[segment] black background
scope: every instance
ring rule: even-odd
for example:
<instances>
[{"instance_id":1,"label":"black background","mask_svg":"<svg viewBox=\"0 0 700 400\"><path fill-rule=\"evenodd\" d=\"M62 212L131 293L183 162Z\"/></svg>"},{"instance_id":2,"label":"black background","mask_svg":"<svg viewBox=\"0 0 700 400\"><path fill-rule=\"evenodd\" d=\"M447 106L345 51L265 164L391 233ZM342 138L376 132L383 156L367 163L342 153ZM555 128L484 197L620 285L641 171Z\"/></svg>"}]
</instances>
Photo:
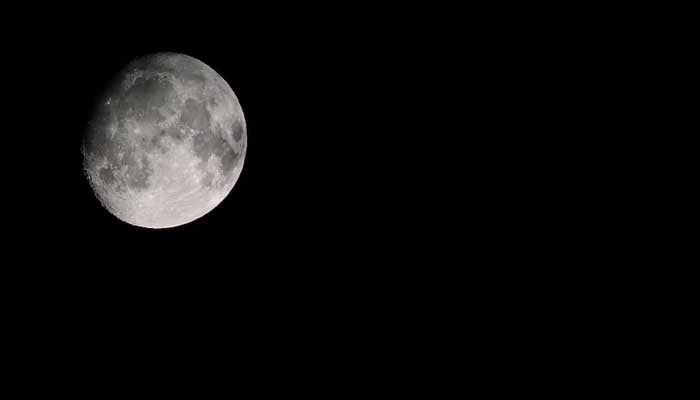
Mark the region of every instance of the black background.
<instances>
[{"instance_id":1,"label":"black background","mask_svg":"<svg viewBox=\"0 0 700 400\"><path fill-rule=\"evenodd\" d=\"M2 264L3 328L22 340L6 340L28 365L36 364L32 351L54 361L42 365L54 373L75 360L99 376L98 363L117 359L146 381L165 363L192 375L193 366L215 384L234 376L256 387L256 393L332 384L335 392L377 382L415 392L427 367L444 379L489 374L499 380L491 387L515 387L502 371L528 377L527 370L546 377L528 363L544 360L540 349L553 349L558 358L548 364L558 366L581 359L566 352L612 332L609 324L588 334L585 319L599 320L600 313L589 309L607 291L623 294L632 274L615 281L614 265L626 263L642 242L628 252L618 215L638 200L616 202L616 190L633 172L616 175L604 161L630 152L611 143L629 122L608 123L620 112L624 79L633 81L633 95L647 87L629 76L644 62L618 65L614 55L624 53L637 33L617 23L631 18L596 9L590 17L583 10L497 4L489 11L416 6L270 4L253 11L240 5L163 3L150 7L141 2L74 6L27 4L21 12L8 6L2 14L2 197ZM81 171L80 142L96 98L113 74L135 57L159 51L183 52L203 61L221 74L238 95L247 120L248 150L242 175L227 199L204 217L184 226L163 230L141 229L121 222L100 207ZM600 15L625 34L617 42L600 25ZM624 295L624 308L613 308L612 321L626 314L637 298ZM480 351L484 353L467 373L452 366L466 364ZM421 373L402 374L401 366ZM429 387L432 398L441 383ZM74 373L84 383L86 372ZM570 339L574 331L587 337Z\"/></svg>"},{"instance_id":2,"label":"black background","mask_svg":"<svg viewBox=\"0 0 700 400\"><path fill-rule=\"evenodd\" d=\"M433 162L462 162L462 158L443 155L445 137L462 135L461 124L442 129L443 117L456 107L451 99L431 92L435 88L461 95L454 82L442 78L453 65L440 59L443 52L461 57L462 50L440 35L423 10L327 9L292 7L252 12L232 6L217 11L208 6L170 6L154 10L120 4L118 9L56 8L14 16L16 24L4 26L5 125L3 203L8 215L4 220L2 290L12 331L26 353L47 355L56 362L48 367L59 371L69 359L88 367L81 374L100 375L92 366L109 359L150 377L155 364L203 375L216 382L232 374L258 387L275 389L265 380L274 369L292 382L310 366L320 367L307 377L331 384L337 371L325 366L339 362L351 369L359 365L370 380L386 380L387 364L408 364L430 349L415 346L417 337L443 323L459 323L452 317L439 321L461 292L442 288L443 283L460 284L447 274L462 267L442 248L461 243L464 226L457 224L458 215L447 211L456 198L435 191L445 181L460 190L473 182L449 179L432 168ZM248 147L242 174L229 196L211 212L187 225L163 230L144 229L121 222L101 207L82 172L81 141L95 102L113 75L135 57L162 51L185 53L199 59L217 71L236 92L247 120Z\"/></svg>"},{"instance_id":3,"label":"black background","mask_svg":"<svg viewBox=\"0 0 700 400\"><path fill-rule=\"evenodd\" d=\"M280 9L275 13L247 13L232 7L213 17L200 11L184 9L162 15L145 12L117 13L98 10L88 17L85 10L44 10L41 16L22 20L28 35L14 41L8 31L7 81L12 107L8 114L13 145L6 147L10 183L4 197L12 211L6 224L9 237L8 274L18 277L13 282L57 303L92 309L98 316L105 307L129 307L147 319L187 310L207 315L224 312L279 322L281 317L299 321L300 313L310 313L313 323L323 323L347 310L381 319L400 313L395 303L418 303L429 287L412 284L428 276L442 255L431 247L440 232L427 226L443 205L434 206L433 179L427 172L428 160L441 144L426 116L436 99L424 93L445 70L434 55L441 44L414 18L391 11L333 10ZM143 229L121 222L101 207L83 174L80 143L94 104L113 75L134 57L164 51L185 53L201 60L222 75L240 99L247 120L248 148L242 175L227 199L205 216L185 226L162 230Z\"/></svg>"}]
</instances>

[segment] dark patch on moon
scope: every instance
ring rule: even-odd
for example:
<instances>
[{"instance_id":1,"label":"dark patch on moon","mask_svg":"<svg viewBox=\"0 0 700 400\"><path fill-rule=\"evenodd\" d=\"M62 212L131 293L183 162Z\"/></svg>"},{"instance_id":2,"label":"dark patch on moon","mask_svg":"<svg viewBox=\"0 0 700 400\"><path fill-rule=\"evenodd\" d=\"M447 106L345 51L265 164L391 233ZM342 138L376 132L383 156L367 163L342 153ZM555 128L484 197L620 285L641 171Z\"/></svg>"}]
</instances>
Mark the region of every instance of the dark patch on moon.
<instances>
[{"instance_id":1,"label":"dark patch on moon","mask_svg":"<svg viewBox=\"0 0 700 400\"><path fill-rule=\"evenodd\" d=\"M158 149L159 145L159 140L157 136L151 136L151 137L144 135L139 135L137 138L138 147L142 149L148 153L152 152Z\"/></svg>"},{"instance_id":2,"label":"dark patch on moon","mask_svg":"<svg viewBox=\"0 0 700 400\"><path fill-rule=\"evenodd\" d=\"M236 152L224 137L225 131L218 127L214 134L208 133L198 134L194 136L193 145L195 154L205 163L213 155L217 157L221 160L222 170L224 175L228 175L234 168L237 164L240 154Z\"/></svg>"},{"instance_id":3,"label":"dark patch on moon","mask_svg":"<svg viewBox=\"0 0 700 400\"><path fill-rule=\"evenodd\" d=\"M126 172L126 182L127 186L135 190L143 190L148 188L148 179L153 171L149 161L145 155L141 156L141 163L139 164L132 151L128 150L124 155L123 164L127 166L128 168Z\"/></svg>"},{"instance_id":4,"label":"dark patch on moon","mask_svg":"<svg viewBox=\"0 0 700 400\"><path fill-rule=\"evenodd\" d=\"M104 167L99 170L99 174L100 178L104 184L109 185L111 185L115 180L115 178L114 173L112 169L108 167Z\"/></svg>"},{"instance_id":5,"label":"dark patch on moon","mask_svg":"<svg viewBox=\"0 0 700 400\"><path fill-rule=\"evenodd\" d=\"M127 182L129 187L135 190L143 190L149 188L148 181L149 177L153 171L147 158L143 156L142 161L142 165L139 169L138 165L135 165L135 168L130 167L127 173Z\"/></svg>"},{"instance_id":6,"label":"dark patch on moon","mask_svg":"<svg viewBox=\"0 0 700 400\"><path fill-rule=\"evenodd\" d=\"M167 153L168 149L163 139L163 136L158 135L154 135L151 139L151 142L155 150L159 151L162 155L163 154Z\"/></svg>"},{"instance_id":7,"label":"dark patch on moon","mask_svg":"<svg viewBox=\"0 0 700 400\"><path fill-rule=\"evenodd\" d=\"M227 176L237 164L238 159L241 155L227 145L227 149L221 158L222 169Z\"/></svg>"},{"instance_id":8,"label":"dark patch on moon","mask_svg":"<svg viewBox=\"0 0 700 400\"><path fill-rule=\"evenodd\" d=\"M168 136L172 138L174 140L179 142L184 140L185 139L187 135L180 128L176 126L171 126L173 127L170 127L165 130L161 130L160 133L161 137Z\"/></svg>"},{"instance_id":9,"label":"dark patch on moon","mask_svg":"<svg viewBox=\"0 0 700 400\"><path fill-rule=\"evenodd\" d=\"M152 109L143 113L141 118L141 122L147 124L151 124L153 125L164 122L166 118L159 109Z\"/></svg>"},{"instance_id":10,"label":"dark patch on moon","mask_svg":"<svg viewBox=\"0 0 700 400\"><path fill-rule=\"evenodd\" d=\"M238 142L240 141L243 135L244 129L242 123L240 119L236 119L233 124L232 127L232 134L235 141Z\"/></svg>"},{"instance_id":11,"label":"dark patch on moon","mask_svg":"<svg viewBox=\"0 0 700 400\"><path fill-rule=\"evenodd\" d=\"M206 162L212 154L219 156L228 148L231 148L226 141L219 135L213 134L207 131L206 133L201 133L194 136L193 141L194 152L202 161Z\"/></svg>"},{"instance_id":12,"label":"dark patch on moon","mask_svg":"<svg viewBox=\"0 0 700 400\"><path fill-rule=\"evenodd\" d=\"M204 176L201 182L202 185L207 187L211 187L212 185L213 177L214 177L212 173L207 171Z\"/></svg>"},{"instance_id":13,"label":"dark patch on moon","mask_svg":"<svg viewBox=\"0 0 700 400\"><path fill-rule=\"evenodd\" d=\"M168 104L169 100L172 95L174 88L171 82L165 79L158 77L154 77L146 78L140 77L135 79L133 84L123 95L120 99L118 106L120 117L125 117L134 116L145 121L162 121L164 118L157 108Z\"/></svg>"},{"instance_id":14,"label":"dark patch on moon","mask_svg":"<svg viewBox=\"0 0 700 400\"><path fill-rule=\"evenodd\" d=\"M180 120L182 124L190 127L195 130L204 131L208 133L210 121L210 114L203 102L198 102L191 98L188 98L183 106L183 108Z\"/></svg>"},{"instance_id":15,"label":"dark patch on moon","mask_svg":"<svg viewBox=\"0 0 700 400\"><path fill-rule=\"evenodd\" d=\"M209 135L199 133L199 134L194 135L193 140L193 146L195 154L203 161L206 162L211 154L211 146L207 140Z\"/></svg>"}]
</instances>

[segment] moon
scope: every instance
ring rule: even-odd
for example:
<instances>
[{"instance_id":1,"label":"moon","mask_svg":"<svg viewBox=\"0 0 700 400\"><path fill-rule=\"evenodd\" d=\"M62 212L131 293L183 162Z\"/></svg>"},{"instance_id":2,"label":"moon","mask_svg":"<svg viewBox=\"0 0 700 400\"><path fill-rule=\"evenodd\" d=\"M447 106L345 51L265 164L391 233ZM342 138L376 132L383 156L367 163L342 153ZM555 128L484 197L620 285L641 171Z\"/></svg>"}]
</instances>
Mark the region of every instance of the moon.
<instances>
[{"instance_id":1,"label":"moon","mask_svg":"<svg viewBox=\"0 0 700 400\"><path fill-rule=\"evenodd\" d=\"M202 217L222 202L232 190L242 172L247 146L247 131L243 111L235 93L220 75L200 60L184 54L158 53L136 59L122 69L99 98L85 133L81 148L84 172L96 196L106 210L124 222L141 227L160 229L183 225Z\"/></svg>"}]
</instances>

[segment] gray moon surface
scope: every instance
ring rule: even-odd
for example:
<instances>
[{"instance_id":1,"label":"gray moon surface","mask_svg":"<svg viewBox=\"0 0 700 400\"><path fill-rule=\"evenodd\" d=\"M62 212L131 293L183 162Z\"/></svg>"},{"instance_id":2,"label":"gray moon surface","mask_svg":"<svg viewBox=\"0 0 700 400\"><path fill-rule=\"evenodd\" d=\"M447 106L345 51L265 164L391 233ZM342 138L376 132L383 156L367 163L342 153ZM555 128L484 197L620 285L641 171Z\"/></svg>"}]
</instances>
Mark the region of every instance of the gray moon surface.
<instances>
[{"instance_id":1,"label":"gray moon surface","mask_svg":"<svg viewBox=\"0 0 700 400\"><path fill-rule=\"evenodd\" d=\"M83 140L82 149L84 171L97 198L108 211L121 220L133 225L150 228L167 228L186 224L203 216L222 202L232 190L241 173L247 148L247 130L242 108L233 90L219 74L202 62L187 55L171 53L159 53L136 59L115 76L96 106Z\"/></svg>"}]
</instances>

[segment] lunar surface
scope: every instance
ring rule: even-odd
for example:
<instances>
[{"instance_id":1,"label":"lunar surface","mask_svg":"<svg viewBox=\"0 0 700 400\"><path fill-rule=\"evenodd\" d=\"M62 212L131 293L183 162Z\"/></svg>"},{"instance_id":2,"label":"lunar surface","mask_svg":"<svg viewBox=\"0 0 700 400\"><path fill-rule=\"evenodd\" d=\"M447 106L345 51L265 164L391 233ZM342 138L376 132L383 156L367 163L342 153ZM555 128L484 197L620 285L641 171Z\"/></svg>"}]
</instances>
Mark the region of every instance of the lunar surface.
<instances>
[{"instance_id":1,"label":"lunar surface","mask_svg":"<svg viewBox=\"0 0 700 400\"><path fill-rule=\"evenodd\" d=\"M97 197L107 210L121 220L133 225L150 228L165 228L183 225L201 217L220 204L232 189L239 177L244 163L247 143L246 125L240 104L232 89L219 74L199 60L183 54L162 53L139 58L127 65L117 76L100 99L85 135L82 148L84 170Z\"/></svg>"}]
</instances>

